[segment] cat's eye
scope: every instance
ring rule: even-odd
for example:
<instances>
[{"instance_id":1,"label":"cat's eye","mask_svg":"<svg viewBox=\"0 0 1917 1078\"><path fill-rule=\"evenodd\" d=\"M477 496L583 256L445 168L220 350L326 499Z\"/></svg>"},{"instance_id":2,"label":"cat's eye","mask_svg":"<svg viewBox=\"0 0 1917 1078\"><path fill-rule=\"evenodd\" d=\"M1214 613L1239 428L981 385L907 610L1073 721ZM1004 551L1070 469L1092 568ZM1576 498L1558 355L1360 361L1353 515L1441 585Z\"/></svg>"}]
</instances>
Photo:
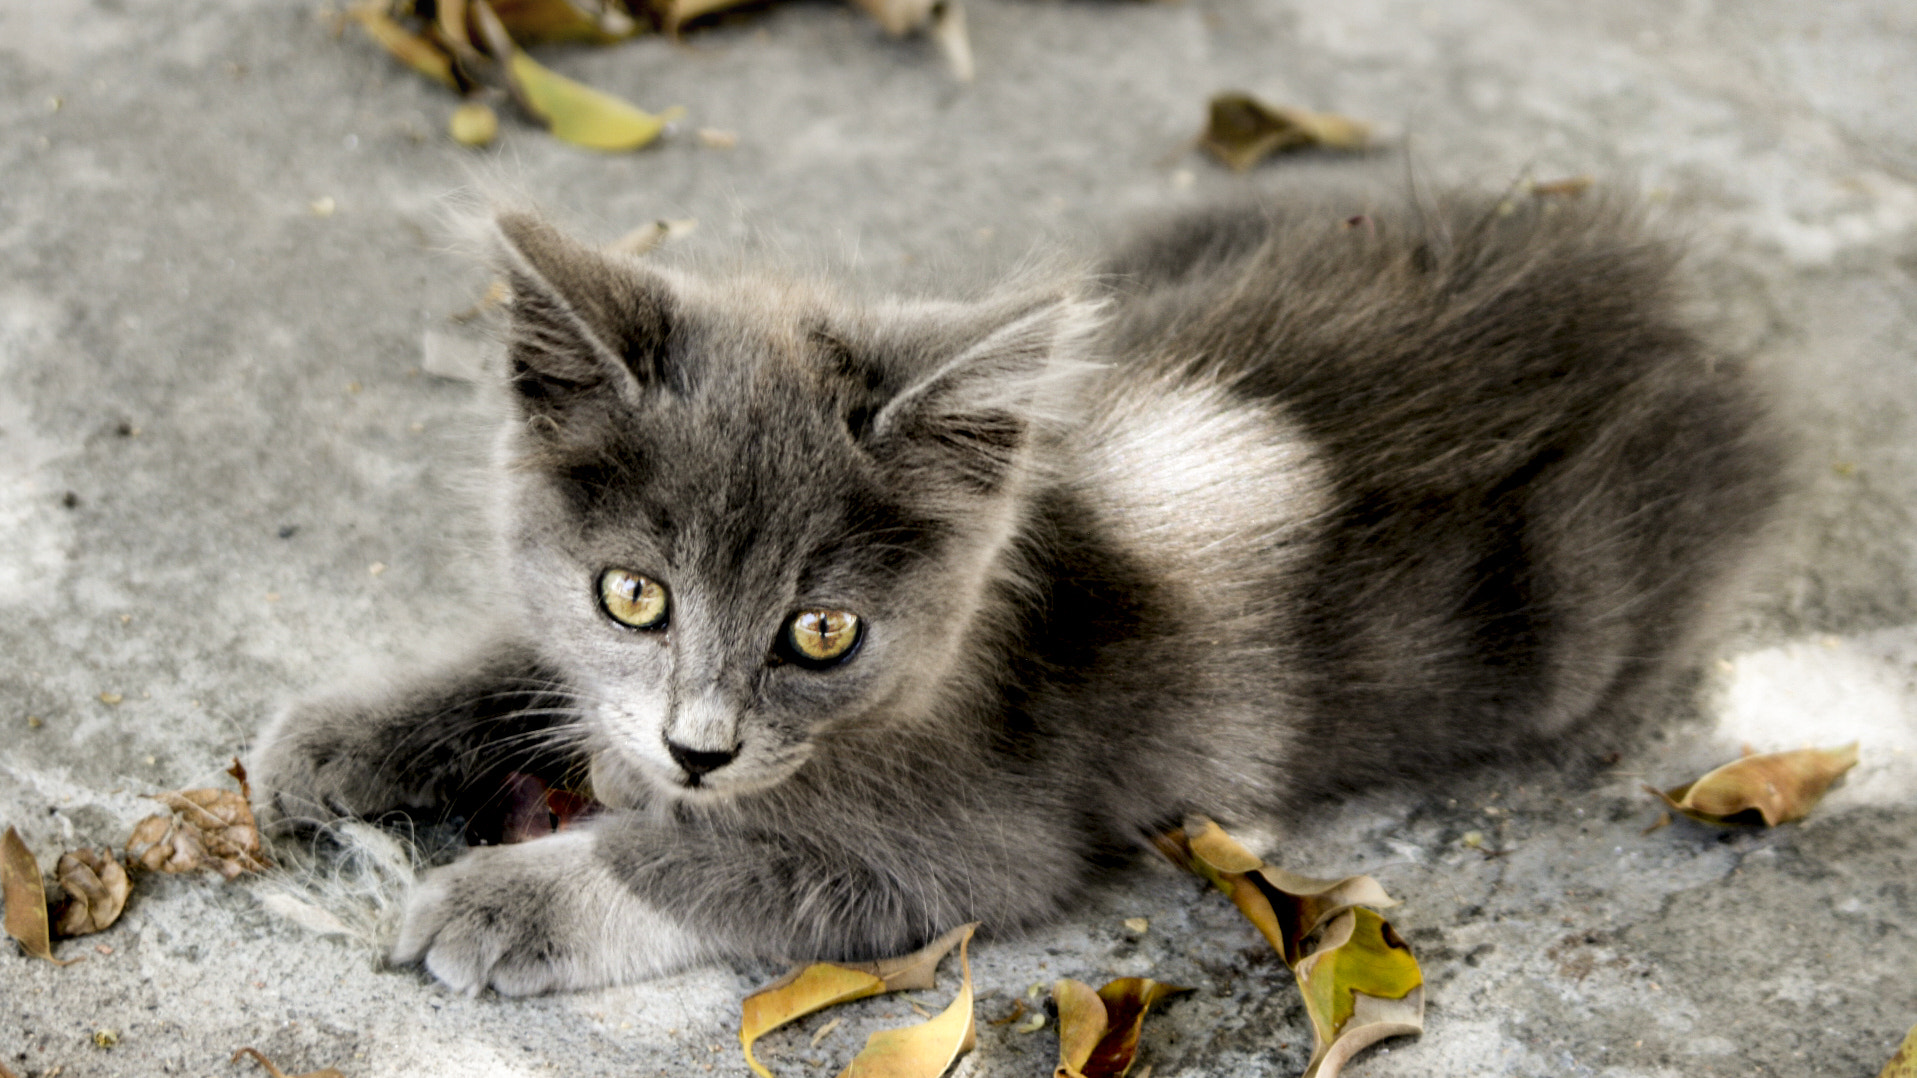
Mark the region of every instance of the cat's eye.
<instances>
[{"instance_id":1,"label":"cat's eye","mask_svg":"<svg viewBox=\"0 0 1917 1078\"><path fill-rule=\"evenodd\" d=\"M831 665L842 661L849 656L858 642L860 633L860 621L857 615L842 610L810 609L801 611L789 620L785 629L782 649L788 657L804 665L819 667Z\"/></svg>"},{"instance_id":2,"label":"cat's eye","mask_svg":"<svg viewBox=\"0 0 1917 1078\"><path fill-rule=\"evenodd\" d=\"M637 629L658 629L665 627L668 610L668 597L662 584L630 570L614 568L602 573L599 580L599 595L603 610L618 623Z\"/></svg>"}]
</instances>

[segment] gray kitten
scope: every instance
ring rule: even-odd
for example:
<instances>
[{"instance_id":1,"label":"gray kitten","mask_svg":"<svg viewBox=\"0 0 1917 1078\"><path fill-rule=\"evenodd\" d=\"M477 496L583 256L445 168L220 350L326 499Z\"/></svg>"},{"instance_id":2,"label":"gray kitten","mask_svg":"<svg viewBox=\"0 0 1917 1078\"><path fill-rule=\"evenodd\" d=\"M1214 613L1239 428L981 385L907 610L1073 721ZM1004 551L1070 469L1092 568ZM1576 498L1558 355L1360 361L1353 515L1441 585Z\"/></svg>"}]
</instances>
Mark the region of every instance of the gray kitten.
<instances>
[{"instance_id":1,"label":"gray kitten","mask_svg":"<svg viewBox=\"0 0 1917 1078\"><path fill-rule=\"evenodd\" d=\"M1232 819L1290 813L1348 791L1581 743L1667 706L1695 662L1705 620L1781 495L1783 453L1738 362L1708 353L1673 312L1673 258L1626 212L1589 201L1495 205L1467 200L1352 218L1314 204L1229 206L1162 221L1083 278L966 303L898 302L859 308L795 280L698 277L587 249L529 215L498 218L498 262L511 288L510 386L518 415L505 435L503 569L520 599L518 619L460 663L380 699L310 701L274 722L255 757L263 813L283 828L349 815L471 811L506 774L587 760L605 813L589 825L525 844L477 849L428 875L409 901L395 953L459 989L527 993L631 980L714 957L856 958L901 952L962 921L1006 931L1057 916L1101 867L1191 811Z\"/></svg>"}]
</instances>

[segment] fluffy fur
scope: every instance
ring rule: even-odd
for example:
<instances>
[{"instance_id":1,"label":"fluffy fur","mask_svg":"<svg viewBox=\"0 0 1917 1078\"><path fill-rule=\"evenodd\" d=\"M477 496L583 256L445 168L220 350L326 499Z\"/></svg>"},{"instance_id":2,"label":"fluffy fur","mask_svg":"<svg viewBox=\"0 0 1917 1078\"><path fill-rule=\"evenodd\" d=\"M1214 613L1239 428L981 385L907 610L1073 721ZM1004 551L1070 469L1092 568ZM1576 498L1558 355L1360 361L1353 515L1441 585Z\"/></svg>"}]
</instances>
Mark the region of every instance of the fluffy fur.
<instances>
[{"instance_id":1,"label":"fluffy fur","mask_svg":"<svg viewBox=\"0 0 1917 1078\"><path fill-rule=\"evenodd\" d=\"M1625 211L1597 203L1465 201L1353 218L1319 204L1229 206L1161 221L1083 278L961 302L853 306L795 280L694 276L588 250L525 214L498 219L498 261L513 293L502 565L521 612L464 661L379 698L310 701L277 719L255 757L262 812L282 826L391 812L464 812L509 770L560 769L586 758L607 813L582 832L474 853L429 875L411 900L395 954L466 990L525 992L621 981L713 956L858 958L900 952L961 921L1007 930L1058 915L1101 864L1192 810L1229 818L1285 814L1372 783L1417 779L1622 728L1663 706L1695 662L1706 612L1750 550L1780 494L1781 450L1738 363L1708 352L1673 312L1673 258ZM786 660L778 640L796 610L854 611L863 629L850 658L823 670ZM611 567L659 580L671 597L666 627L635 631L607 616L596 582Z\"/></svg>"}]
</instances>

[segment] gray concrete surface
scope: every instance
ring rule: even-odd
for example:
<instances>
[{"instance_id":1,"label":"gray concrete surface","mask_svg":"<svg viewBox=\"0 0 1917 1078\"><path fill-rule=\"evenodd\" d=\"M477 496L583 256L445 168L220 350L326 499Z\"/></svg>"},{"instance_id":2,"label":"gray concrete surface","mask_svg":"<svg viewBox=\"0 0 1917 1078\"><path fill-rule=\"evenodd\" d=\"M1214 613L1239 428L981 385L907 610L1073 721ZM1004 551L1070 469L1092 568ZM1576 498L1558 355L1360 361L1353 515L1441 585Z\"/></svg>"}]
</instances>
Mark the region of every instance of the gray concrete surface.
<instances>
[{"instance_id":1,"label":"gray concrete surface","mask_svg":"<svg viewBox=\"0 0 1917 1078\"><path fill-rule=\"evenodd\" d=\"M1902 0L1817 5L1768 0L1185 1L977 0L970 9L979 80L956 87L927 47L884 40L859 14L824 0L778 4L676 44L654 39L552 61L648 106L686 105L686 128L643 154L598 157L513 123L493 151L462 151L439 134L453 102L349 33L338 40L312 4L211 0L13 0L0 8L0 809L46 860L63 846L120 842L154 790L212 783L278 700L457 625L490 584L471 501L485 422L473 388L420 373L420 334L470 303L484 276L443 249L440 200L475 174L502 176L601 239L657 217L699 219L691 244L786 252L874 287L921 287L1019 257L1050 237L1084 244L1126 209L1293 181L1402 183L1403 148L1363 160L1297 159L1238 178L1183 150L1209 93L1228 87L1381 120L1406 133L1423 179L1486 186L1583 173L1640 185L1695 237L1699 286L1726 338L1774 375L1809 444L1813 479L1783 564L1755 597L1711 684L1706 717L1677 726L1593 781L1536 773L1484 777L1442 794L1335 805L1282 849L1298 870L1373 871L1407 902L1394 918L1420 951L1431 984L1428 1032L1358 1059L1351 1075L1873 1076L1917 1015L1917 439L1917 9ZM732 1038L738 997L769 970L708 968L649 985L524 1002L451 997L410 970L381 970L364 941L300 928L267 882L147 879L118 927L61 949L88 959L67 969L0 953L0 1060L21 1075L237 1074L230 1051L254 1044L293 1072L332 1065L352 1078L392 1075L744 1075ZM1198 988L1152 1026L1144 1050L1156 1077L1295 1074L1309 1042L1290 978L1231 910L1187 880L1150 865L1051 933L979 947L975 966L988 1020L1039 980L1144 972ZM1737 751L1855 739L1865 761L1813 819L1769 834L1723 836L1684 824L1653 833L1638 781L1677 782ZM766 1042L782 1075L830 1075L902 1001L860 1003L815 1047L825 1015ZM984 1026L971 1075L1049 1074L1053 1037ZM736 131L734 150L699 146L699 126ZM1142 914L1153 926L1136 940L1119 923Z\"/></svg>"}]
</instances>

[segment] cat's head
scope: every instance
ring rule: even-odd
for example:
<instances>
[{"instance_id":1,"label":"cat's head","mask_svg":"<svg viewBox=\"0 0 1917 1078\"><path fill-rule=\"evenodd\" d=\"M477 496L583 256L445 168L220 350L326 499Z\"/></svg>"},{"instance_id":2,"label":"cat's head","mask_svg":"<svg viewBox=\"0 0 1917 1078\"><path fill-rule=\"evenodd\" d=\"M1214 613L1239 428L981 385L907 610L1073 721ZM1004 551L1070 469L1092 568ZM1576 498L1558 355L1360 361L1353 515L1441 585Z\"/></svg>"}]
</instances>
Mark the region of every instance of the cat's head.
<instances>
[{"instance_id":1,"label":"cat's head","mask_svg":"<svg viewBox=\"0 0 1917 1078\"><path fill-rule=\"evenodd\" d=\"M1096 321L1096 305L1056 287L967 304L893 303L859 310L791 280L691 277L579 246L531 215L499 218L499 260L511 293L508 377L517 419L507 440L504 532L515 583L541 650L574 684L598 748L672 797L719 798L777 785L847 728L905 722L926 713L963 655L998 557L1019 518L1037 444L1049 436Z\"/></svg>"}]
</instances>

